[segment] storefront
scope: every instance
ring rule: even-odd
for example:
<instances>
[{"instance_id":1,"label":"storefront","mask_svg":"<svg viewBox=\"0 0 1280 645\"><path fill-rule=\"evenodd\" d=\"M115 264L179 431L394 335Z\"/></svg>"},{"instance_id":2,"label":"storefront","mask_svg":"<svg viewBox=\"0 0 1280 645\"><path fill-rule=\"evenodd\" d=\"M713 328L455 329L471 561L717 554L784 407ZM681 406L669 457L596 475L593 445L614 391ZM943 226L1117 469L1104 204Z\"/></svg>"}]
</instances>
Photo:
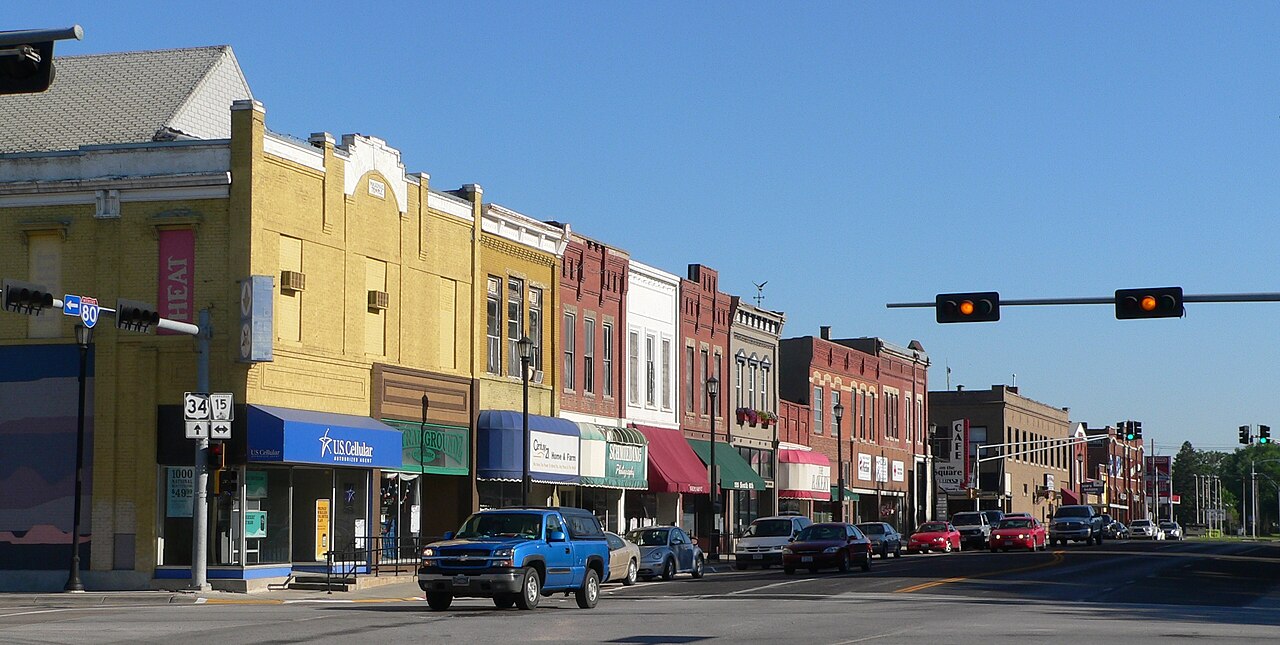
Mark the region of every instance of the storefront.
<instances>
[{"instance_id":1,"label":"storefront","mask_svg":"<svg viewBox=\"0 0 1280 645\"><path fill-rule=\"evenodd\" d=\"M300 572L325 570L328 558L367 562L367 549L374 530L369 521L374 511L372 492L374 469L401 466L401 432L371 418L250 404L234 424L227 468L211 473L209 563L208 578L216 587L242 591L285 579ZM165 464L161 494L166 528L160 539L161 562L154 573L157 579L190 579L190 498L192 485L191 468ZM170 541L170 536L184 535L187 540Z\"/></svg>"},{"instance_id":2,"label":"storefront","mask_svg":"<svg viewBox=\"0 0 1280 645\"><path fill-rule=\"evenodd\" d=\"M625 519L626 498L630 491L643 491L648 487L646 474L647 456L647 443L643 434L634 429L611 427L579 422L581 455L580 478L580 507L591 511L601 520L607 531L622 532L629 528Z\"/></svg>"},{"instance_id":3,"label":"storefront","mask_svg":"<svg viewBox=\"0 0 1280 645\"><path fill-rule=\"evenodd\" d=\"M801 446L781 448L778 453L779 470L777 484L779 488L778 495L781 504L791 511L798 512L807 517L814 518L815 510L820 510L822 505L833 500L831 484L831 461L823 454ZM846 503L851 500L846 496Z\"/></svg>"},{"instance_id":4,"label":"storefront","mask_svg":"<svg viewBox=\"0 0 1280 645\"><path fill-rule=\"evenodd\" d=\"M519 412L500 410L485 410L480 413L477 423L477 487L481 508L499 508L522 505L522 481L526 446L524 436L524 416ZM580 462L580 432L577 425L564 419L531 414L528 418L529 437L528 460L531 487L527 503L537 506L577 506Z\"/></svg>"},{"instance_id":5,"label":"storefront","mask_svg":"<svg viewBox=\"0 0 1280 645\"><path fill-rule=\"evenodd\" d=\"M647 443L647 489L644 493L627 494L624 512L628 528L658 524L678 525L687 532L694 533L694 501L701 496L704 500L709 488L708 471L678 429L632 424L632 428L639 431Z\"/></svg>"},{"instance_id":6,"label":"storefront","mask_svg":"<svg viewBox=\"0 0 1280 645\"><path fill-rule=\"evenodd\" d=\"M727 507L712 511L710 496L700 499L696 510L697 522L697 534L713 541L718 535L721 541L714 552L732 552L731 540L726 539L738 534L747 528L750 522L740 523L741 519L735 514L734 501L737 493L761 493L766 490L766 483L734 447L727 444L716 444L715 449L715 467L719 474L718 481L722 495L722 504L727 503ZM688 443L703 463L711 467L711 442L687 438ZM726 526L726 517L731 524Z\"/></svg>"},{"instance_id":7,"label":"storefront","mask_svg":"<svg viewBox=\"0 0 1280 645\"><path fill-rule=\"evenodd\" d=\"M398 559L416 559L416 550L425 539L431 539L457 527L461 522L453 511L457 506L454 497L443 493L440 478L455 479L465 482L469 474L470 452L470 434L466 428L383 419L385 423L401 433L401 464L395 468L382 470L379 521L379 533L385 555L395 554ZM457 483L447 487L452 492Z\"/></svg>"}]
</instances>

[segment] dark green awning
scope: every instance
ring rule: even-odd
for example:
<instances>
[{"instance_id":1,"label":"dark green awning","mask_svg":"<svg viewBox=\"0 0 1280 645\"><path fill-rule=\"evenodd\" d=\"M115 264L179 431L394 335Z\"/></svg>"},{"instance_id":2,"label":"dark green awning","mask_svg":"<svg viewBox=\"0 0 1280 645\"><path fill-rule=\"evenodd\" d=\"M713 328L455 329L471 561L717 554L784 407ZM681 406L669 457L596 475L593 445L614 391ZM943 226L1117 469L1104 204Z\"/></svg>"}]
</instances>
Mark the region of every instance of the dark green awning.
<instances>
[{"instance_id":1,"label":"dark green awning","mask_svg":"<svg viewBox=\"0 0 1280 645\"><path fill-rule=\"evenodd\" d=\"M763 491L766 487L765 481L750 466L742 457L736 448L728 444L717 443L715 454L716 460L716 467L719 471L721 488L727 490L750 490ZM701 440L686 439L694 451L705 464L710 465L710 442Z\"/></svg>"},{"instance_id":2,"label":"dark green awning","mask_svg":"<svg viewBox=\"0 0 1280 645\"><path fill-rule=\"evenodd\" d=\"M844 498L846 502L851 501L857 501L860 499L859 494L847 488L845 488ZM834 486L830 488L831 500L833 502L838 502L839 488Z\"/></svg>"}]
</instances>

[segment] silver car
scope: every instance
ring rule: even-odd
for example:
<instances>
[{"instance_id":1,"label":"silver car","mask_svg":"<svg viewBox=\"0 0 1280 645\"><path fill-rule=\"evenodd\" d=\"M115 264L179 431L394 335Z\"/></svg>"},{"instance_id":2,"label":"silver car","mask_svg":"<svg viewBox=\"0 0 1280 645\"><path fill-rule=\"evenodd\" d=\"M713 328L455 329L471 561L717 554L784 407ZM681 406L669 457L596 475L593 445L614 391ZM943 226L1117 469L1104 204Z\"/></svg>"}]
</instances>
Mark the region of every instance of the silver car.
<instances>
[{"instance_id":1,"label":"silver car","mask_svg":"<svg viewBox=\"0 0 1280 645\"><path fill-rule=\"evenodd\" d=\"M1146 519L1134 520L1129 526L1132 539L1142 539L1161 540L1165 539L1165 533L1159 526L1150 520Z\"/></svg>"},{"instance_id":2,"label":"silver car","mask_svg":"<svg viewBox=\"0 0 1280 645\"><path fill-rule=\"evenodd\" d=\"M702 578L705 571L705 556L694 540L678 527L670 526L655 526L635 529L627 532L626 539L639 547L641 554L638 575L646 581L660 576L665 580L670 580L678 573L688 572L695 578Z\"/></svg>"},{"instance_id":3,"label":"silver car","mask_svg":"<svg viewBox=\"0 0 1280 645\"><path fill-rule=\"evenodd\" d=\"M1183 531L1180 525L1174 521L1166 520L1159 522L1159 528L1164 532L1167 539L1178 540L1183 540L1184 536Z\"/></svg>"},{"instance_id":4,"label":"silver car","mask_svg":"<svg viewBox=\"0 0 1280 645\"><path fill-rule=\"evenodd\" d=\"M629 586L635 584L639 570L639 564L641 556L639 547L635 544L614 533L606 531L605 536L610 550L608 582L621 581L623 585Z\"/></svg>"}]
</instances>

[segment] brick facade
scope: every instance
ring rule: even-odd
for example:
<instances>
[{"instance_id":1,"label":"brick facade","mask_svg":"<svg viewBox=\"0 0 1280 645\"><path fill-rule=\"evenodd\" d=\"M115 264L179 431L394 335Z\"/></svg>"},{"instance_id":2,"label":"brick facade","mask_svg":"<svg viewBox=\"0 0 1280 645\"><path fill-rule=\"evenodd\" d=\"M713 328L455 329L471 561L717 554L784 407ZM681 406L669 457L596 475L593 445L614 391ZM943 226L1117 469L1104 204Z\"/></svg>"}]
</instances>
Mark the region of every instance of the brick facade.
<instances>
[{"instance_id":1,"label":"brick facade","mask_svg":"<svg viewBox=\"0 0 1280 645\"><path fill-rule=\"evenodd\" d=\"M624 390L626 317L624 305L628 287L629 257L626 252L574 233L566 244L560 275L562 326L573 320L571 338L573 347L561 346L562 363L572 363L573 378L571 383L565 374L561 376L560 410L607 421L625 418Z\"/></svg>"}]
</instances>

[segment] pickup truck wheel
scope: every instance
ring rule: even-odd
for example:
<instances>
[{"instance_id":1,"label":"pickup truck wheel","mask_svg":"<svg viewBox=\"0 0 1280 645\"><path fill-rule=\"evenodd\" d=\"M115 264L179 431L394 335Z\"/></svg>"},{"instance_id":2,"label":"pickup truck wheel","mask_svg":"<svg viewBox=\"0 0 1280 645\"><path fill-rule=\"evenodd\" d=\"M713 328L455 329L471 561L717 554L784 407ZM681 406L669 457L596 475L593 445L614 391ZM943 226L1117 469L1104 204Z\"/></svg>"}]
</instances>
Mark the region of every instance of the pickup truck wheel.
<instances>
[{"instance_id":1,"label":"pickup truck wheel","mask_svg":"<svg viewBox=\"0 0 1280 645\"><path fill-rule=\"evenodd\" d=\"M693 569L691 573L692 577L696 579L704 577L705 571L705 565L704 558L698 557L695 561Z\"/></svg>"},{"instance_id":2,"label":"pickup truck wheel","mask_svg":"<svg viewBox=\"0 0 1280 645\"><path fill-rule=\"evenodd\" d=\"M427 602L430 608L435 611L444 611L450 608L453 598L452 594L441 592L427 593Z\"/></svg>"},{"instance_id":3,"label":"pickup truck wheel","mask_svg":"<svg viewBox=\"0 0 1280 645\"><path fill-rule=\"evenodd\" d=\"M495 607L499 609L508 609L515 605L516 599L516 594L501 594L503 595L494 596L492 600Z\"/></svg>"},{"instance_id":4,"label":"pickup truck wheel","mask_svg":"<svg viewBox=\"0 0 1280 645\"><path fill-rule=\"evenodd\" d=\"M635 584L637 580L637 563L633 558L629 564L626 576L623 581L623 586L631 586Z\"/></svg>"},{"instance_id":5,"label":"pickup truck wheel","mask_svg":"<svg viewBox=\"0 0 1280 645\"><path fill-rule=\"evenodd\" d=\"M537 570L531 567L526 567L523 572L521 587L521 591L516 598L516 604L519 609L524 610L530 610L534 609L538 606L541 596L541 581Z\"/></svg>"},{"instance_id":6,"label":"pickup truck wheel","mask_svg":"<svg viewBox=\"0 0 1280 645\"><path fill-rule=\"evenodd\" d=\"M672 580L676 573L676 569L674 561L669 558L664 563L662 574L663 580L668 581Z\"/></svg>"},{"instance_id":7,"label":"pickup truck wheel","mask_svg":"<svg viewBox=\"0 0 1280 645\"><path fill-rule=\"evenodd\" d=\"M599 597L599 577L594 569L588 569L581 588L575 591L575 599L578 607L582 609L590 609L596 607Z\"/></svg>"}]
</instances>

